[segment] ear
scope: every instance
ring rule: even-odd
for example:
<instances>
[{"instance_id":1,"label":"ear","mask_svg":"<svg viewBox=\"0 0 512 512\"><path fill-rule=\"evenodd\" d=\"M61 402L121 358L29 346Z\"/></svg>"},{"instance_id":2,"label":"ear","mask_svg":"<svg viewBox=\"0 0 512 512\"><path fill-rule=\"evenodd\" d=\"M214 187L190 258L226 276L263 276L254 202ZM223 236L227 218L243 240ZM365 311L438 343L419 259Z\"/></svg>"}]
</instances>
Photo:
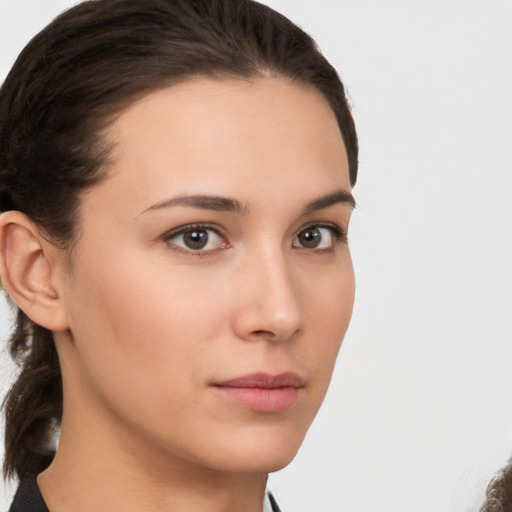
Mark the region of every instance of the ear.
<instances>
[{"instance_id":1,"label":"ear","mask_svg":"<svg viewBox=\"0 0 512 512\"><path fill-rule=\"evenodd\" d=\"M34 322L52 331L60 331L68 328L68 324L63 303L59 294L58 265L62 257L58 258L58 248L52 245L43 238L35 223L24 214L17 211L7 211L0 216L0 274L3 285L9 295L22 311Z\"/></svg>"}]
</instances>

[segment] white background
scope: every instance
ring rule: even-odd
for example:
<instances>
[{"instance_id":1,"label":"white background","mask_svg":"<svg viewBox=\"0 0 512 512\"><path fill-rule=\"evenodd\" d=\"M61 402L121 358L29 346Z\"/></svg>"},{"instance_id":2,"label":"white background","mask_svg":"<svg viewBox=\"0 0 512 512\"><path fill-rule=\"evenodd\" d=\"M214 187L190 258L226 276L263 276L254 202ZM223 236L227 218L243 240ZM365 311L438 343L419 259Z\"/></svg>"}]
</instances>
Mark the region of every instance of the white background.
<instances>
[{"instance_id":1,"label":"white background","mask_svg":"<svg viewBox=\"0 0 512 512\"><path fill-rule=\"evenodd\" d=\"M296 460L287 468L271 477L271 486L285 512L477 512L488 480L512 453L512 83L512 0L267 0L314 36L347 83L361 140L360 179L354 191L359 204L350 229L358 286L353 322L342 349L333 383L326 401ZM25 42L60 10L74 3L63 0L0 0L0 79L5 74ZM4 352L0 364L3 393L13 370ZM8 331L7 309L1 306L1 339ZM0 509L6 509L11 487L0 491Z\"/></svg>"}]
</instances>

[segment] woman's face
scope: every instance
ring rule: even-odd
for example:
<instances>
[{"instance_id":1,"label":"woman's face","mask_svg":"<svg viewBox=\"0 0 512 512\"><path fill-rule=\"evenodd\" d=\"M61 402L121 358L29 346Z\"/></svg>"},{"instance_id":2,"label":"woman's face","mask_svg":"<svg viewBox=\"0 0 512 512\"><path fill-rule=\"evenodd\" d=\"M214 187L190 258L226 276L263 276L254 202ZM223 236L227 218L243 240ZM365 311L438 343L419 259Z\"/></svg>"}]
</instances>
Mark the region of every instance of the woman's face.
<instances>
[{"instance_id":1,"label":"woman's face","mask_svg":"<svg viewBox=\"0 0 512 512\"><path fill-rule=\"evenodd\" d=\"M151 451L163 460L182 461L225 471L273 471L286 465L295 455L325 395L336 358L351 315L354 291L353 271L346 235L352 208L346 153L335 118L324 98L317 91L276 78L260 78L252 81L196 79L151 94L129 107L108 130L107 139L115 145L107 178L82 196L79 240L74 252L72 276L63 280L63 300L73 340L60 333L56 334L65 387L65 411L63 433L67 422L79 431L86 424L88 434L139 454Z\"/></svg>"}]
</instances>

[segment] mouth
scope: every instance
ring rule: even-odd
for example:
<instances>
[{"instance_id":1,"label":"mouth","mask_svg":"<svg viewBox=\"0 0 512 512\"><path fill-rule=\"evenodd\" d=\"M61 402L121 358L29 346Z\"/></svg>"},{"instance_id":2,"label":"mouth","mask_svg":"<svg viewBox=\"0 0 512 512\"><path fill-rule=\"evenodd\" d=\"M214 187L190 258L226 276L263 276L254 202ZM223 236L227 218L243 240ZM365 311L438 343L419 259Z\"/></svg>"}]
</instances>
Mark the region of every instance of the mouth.
<instances>
[{"instance_id":1,"label":"mouth","mask_svg":"<svg viewBox=\"0 0 512 512\"><path fill-rule=\"evenodd\" d=\"M263 373L257 373L236 378L225 381L213 383L212 388L226 399L237 404L255 411L273 413L285 411L295 404L298 400L305 385L304 380L296 374L291 372L286 372L274 376Z\"/></svg>"}]
</instances>

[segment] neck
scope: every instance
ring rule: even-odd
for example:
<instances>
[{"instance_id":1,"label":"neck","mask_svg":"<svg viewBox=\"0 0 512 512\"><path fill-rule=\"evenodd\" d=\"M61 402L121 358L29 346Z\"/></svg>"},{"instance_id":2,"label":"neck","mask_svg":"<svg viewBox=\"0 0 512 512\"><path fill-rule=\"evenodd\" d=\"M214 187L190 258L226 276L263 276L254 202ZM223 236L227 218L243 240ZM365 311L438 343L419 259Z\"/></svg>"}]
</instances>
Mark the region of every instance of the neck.
<instances>
[{"instance_id":1,"label":"neck","mask_svg":"<svg viewBox=\"0 0 512 512\"><path fill-rule=\"evenodd\" d=\"M69 510L76 512L124 510L142 512L150 512L189 510L200 510L204 512L233 512L243 510L247 512L261 512L267 480L266 473L227 472L209 468L180 456L174 456L161 447L150 447L138 440L136 435L130 435L117 429L111 432L101 428L101 433L91 424L72 425L64 416L58 450L54 460L48 469L39 475L38 483L48 508L53 512L63 512Z\"/></svg>"}]
</instances>

